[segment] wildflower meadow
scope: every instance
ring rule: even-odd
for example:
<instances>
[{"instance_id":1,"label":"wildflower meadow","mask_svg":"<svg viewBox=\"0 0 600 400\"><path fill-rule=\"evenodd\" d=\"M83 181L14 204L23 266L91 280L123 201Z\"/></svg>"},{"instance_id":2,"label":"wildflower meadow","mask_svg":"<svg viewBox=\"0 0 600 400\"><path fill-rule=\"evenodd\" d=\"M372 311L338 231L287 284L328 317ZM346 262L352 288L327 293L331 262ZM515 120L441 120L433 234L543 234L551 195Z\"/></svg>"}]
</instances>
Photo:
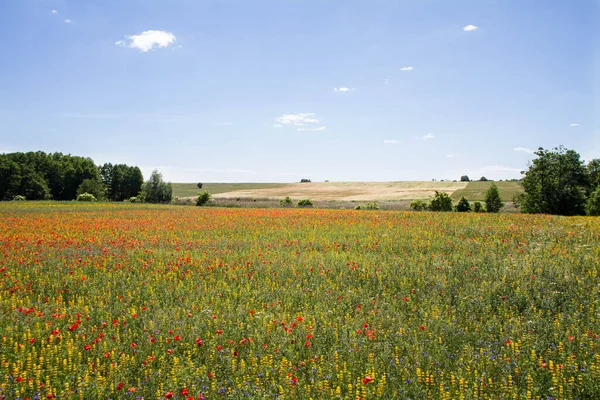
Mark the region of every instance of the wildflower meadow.
<instances>
[{"instance_id":1,"label":"wildflower meadow","mask_svg":"<svg viewBox=\"0 0 600 400\"><path fill-rule=\"evenodd\" d=\"M600 399L600 219L588 217L565 218L542 215L324 210L312 209L229 209L99 203L93 204L15 202L0 205L0 399L386 399Z\"/></svg>"}]
</instances>

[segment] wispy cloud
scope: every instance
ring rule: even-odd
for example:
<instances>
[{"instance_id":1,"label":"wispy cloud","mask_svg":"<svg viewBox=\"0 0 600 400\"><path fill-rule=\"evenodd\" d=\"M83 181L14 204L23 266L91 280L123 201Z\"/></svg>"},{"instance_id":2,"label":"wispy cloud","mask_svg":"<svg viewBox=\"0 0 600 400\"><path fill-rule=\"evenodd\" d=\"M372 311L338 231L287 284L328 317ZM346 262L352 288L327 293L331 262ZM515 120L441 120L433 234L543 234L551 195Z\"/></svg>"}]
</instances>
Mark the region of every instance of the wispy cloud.
<instances>
[{"instance_id":1,"label":"wispy cloud","mask_svg":"<svg viewBox=\"0 0 600 400\"><path fill-rule=\"evenodd\" d=\"M581 124L577 123L573 123L569 125L572 127L577 127Z\"/></svg>"},{"instance_id":2,"label":"wispy cloud","mask_svg":"<svg viewBox=\"0 0 600 400\"><path fill-rule=\"evenodd\" d=\"M384 85L385 83L386 85L390 83L389 79L386 78L384 81Z\"/></svg>"},{"instance_id":3,"label":"wispy cloud","mask_svg":"<svg viewBox=\"0 0 600 400\"><path fill-rule=\"evenodd\" d=\"M59 12L56 10L51 10L51 12L54 16L55 15Z\"/></svg>"},{"instance_id":4,"label":"wispy cloud","mask_svg":"<svg viewBox=\"0 0 600 400\"><path fill-rule=\"evenodd\" d=\"M423 140L427 140L434 139L436 136L434 134L430 133L427 134L422 137Z\"/></svg>"},{"instance_id":5,"label":"wispy cloud","mask_svg":"<svg viewBox=\"0 0 600 400\"><path fill-rule=\"evenodd\" d=\"M463 29L463 30L468 32L470 31L474 31L478 29L479 29L479 27L474 25L470 25L472 24L465 26Z\"/></svg>"},{"instance_id":6,"label":"wispy cloud","mask_svg":"<svg viewBox=\"0 0 600 400\"><path fill-rule=\"evenodd\" d=\"M383 143L386 144L398 144L402 142L398 140L388 139L389 140L384 140Z\"/></svg>"},{"instance_id":7,"label":"wispy cloud","mask_svg":"<svg viewBox=\"0 0 600 400\"><path fill-rule=\"evenodd\" d=\"M408 67L403 67L399 70L404 71L411 71L415 69L411 66L406 66Z\"/></svg>"},{"instance_id":8,"label":"wispy cloud","mask_svg":"<svg viewBox=\"0 0 600 400\"><path fill-rule=\"evenodd\" d=\"M164 48L176 42L176 36L171 32L156 30L149 30L135 35L127 36L125 40L117 41L115 44L119 46L123 46L140 50L142 52L147 52L155 48Z\"/></svg>"},{"instance_id":9,"label":"wispy cloud","mask_svg":"<svg viewBox=\"0 0 600 400\"><path fill-rule=\"evenodd\" d=\"M213 125L218 126L232 126L235 124L232 122L227 121L223 122L217 122L213 123Z\"/></svg>"},{"instance_id":10,"label":"wispy cloud","mask_svg":"<svg viewBox=\"0 0 600 400\"><path fill-rule=\"evenodd\" d=\"M535 153L534 152L534 151L530 149L522 147L516 147L512 149L517 152L521 152L531 154Z\"/></svg>"},{"instance_id":11,"label":"wispy cloud","mask_svg":"<svg viewBox=\"0 0 600 400\"><path fill-rule=\"evenodd\" d=\"M297 128L297 131L322 131L326 130L326 128L325 126L322 126L318 127L308 127L304 128L304 127Z\"/></svg>"},{"instance_id":12,"label":"wispy cloud","mask_svg":"<svg viewBox=\"0 0 600 400\"><path fill-rule=\"evenodd\" d=\"M333 89L335 90L333 91L338 92L346 92L353 91L356 89L354 88L343 87L337 88L337 87Z\"/></svg>"},{"instance_id":13,"label":"wispy cloud","mask_svg":"<svg viewBox=\"0 0 600 400\"><path fill-rule=\"evenodd\" d=\"M316 118L314 113L299 113L297 114L284 114L276 120L279 124L287 126L303 126L313 124L318 124L320 121Z\"/></svg>"},{"instance_id":14,"label":"wispy cloud","mask_svg":"<svg viewBox=\"0 0 600 400\"><path fill-rule=\"evenodd\" d=\"M274 123L273 128L283 128L283 125L281 124L275 124Z\"/></svg>"},{"instance_id":15,"label":"wispy cloud","mask_svg":"<svg viewBox=\"0 0 600 400\"><path fill-rule=\"evenodd\" d=\"M64 22L64 23L69 24L73 23L73 21L69 19L65 19Z\"/></svg>"},{"instance_id":16,"label":"wispy cloud","mask_svg":"<svg viewBox=\"0 0 600 400\"><path fill-rule=\"evenodd\" d=\"M446 157L449 158L454 158L454 155L452 154L446 154Z\"/></svg>"}]
</instances>

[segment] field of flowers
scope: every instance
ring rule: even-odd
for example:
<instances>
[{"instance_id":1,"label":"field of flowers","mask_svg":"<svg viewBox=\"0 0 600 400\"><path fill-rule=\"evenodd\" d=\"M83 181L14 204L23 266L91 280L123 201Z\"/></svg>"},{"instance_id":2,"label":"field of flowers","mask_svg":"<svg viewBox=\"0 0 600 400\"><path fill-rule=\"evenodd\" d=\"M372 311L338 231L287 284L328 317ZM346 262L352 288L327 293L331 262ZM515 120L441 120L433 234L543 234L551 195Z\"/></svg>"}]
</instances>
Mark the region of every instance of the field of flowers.
<instances>
[{"instance_id":1,"label":"field of flowers","mask_svg":"<svg viewBox=\"0 0 600 400\"><path fill-rule=\"evenodd\" d=\"M0 204L0 399L180 399L261 398L296 399L376 399L380 398L443 399L600 398L600 218L566 218L542 216L287 209L225 209L139 205L32 203Z\"/></svg>"}]
</instances>

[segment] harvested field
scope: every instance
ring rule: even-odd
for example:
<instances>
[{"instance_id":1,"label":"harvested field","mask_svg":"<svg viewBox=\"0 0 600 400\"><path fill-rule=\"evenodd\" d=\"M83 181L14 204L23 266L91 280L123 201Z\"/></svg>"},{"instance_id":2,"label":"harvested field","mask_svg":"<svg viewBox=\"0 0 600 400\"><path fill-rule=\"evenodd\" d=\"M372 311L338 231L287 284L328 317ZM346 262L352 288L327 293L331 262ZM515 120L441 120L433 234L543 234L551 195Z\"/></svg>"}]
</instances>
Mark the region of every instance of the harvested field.
<instances>
[{"instance_id":1,"label":"harvested field","mask_svg":"<svg viewBox=\"0 0 600 400\"><path fill-rule=\"evenodd\" d=\"M288 196L295 200L299 199L308 198L315 200L371 201L382 201L426 199L432 196L436 190L445 192L451 195L456 191L467 186L467 182L434 182L415 181L411 182L330 182L308 183L296 183L273 188L240 190L217 194L214 198L249 198L280 199Z\"/></svg>"}]
</instances>

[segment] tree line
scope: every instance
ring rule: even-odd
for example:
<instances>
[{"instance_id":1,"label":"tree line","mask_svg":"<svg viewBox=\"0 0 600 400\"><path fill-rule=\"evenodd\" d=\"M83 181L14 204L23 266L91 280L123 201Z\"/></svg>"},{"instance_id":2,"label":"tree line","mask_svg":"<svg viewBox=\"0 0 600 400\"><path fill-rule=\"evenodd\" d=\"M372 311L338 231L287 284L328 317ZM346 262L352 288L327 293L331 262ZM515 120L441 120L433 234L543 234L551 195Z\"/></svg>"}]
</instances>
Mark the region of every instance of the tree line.
<instances>
[{"instance_id":1,"label":"tree line","mask_svg":"<svg viewBox=\"0 0 600 400\"><path fill-rule=\"evenodd\" d=\"M0 200L11 200L17 197L29 200L73 200L85 193L92 195L96 200L166 203L172 200L172 190L170 182L164 182L161 174L155 170L148 181L144 183L144 177L139 167L119 164L106 163L98 167L91 158L38 151L36 152L0 154Z\"/></svg>"}]
</instances>

